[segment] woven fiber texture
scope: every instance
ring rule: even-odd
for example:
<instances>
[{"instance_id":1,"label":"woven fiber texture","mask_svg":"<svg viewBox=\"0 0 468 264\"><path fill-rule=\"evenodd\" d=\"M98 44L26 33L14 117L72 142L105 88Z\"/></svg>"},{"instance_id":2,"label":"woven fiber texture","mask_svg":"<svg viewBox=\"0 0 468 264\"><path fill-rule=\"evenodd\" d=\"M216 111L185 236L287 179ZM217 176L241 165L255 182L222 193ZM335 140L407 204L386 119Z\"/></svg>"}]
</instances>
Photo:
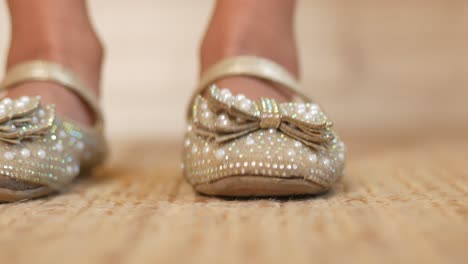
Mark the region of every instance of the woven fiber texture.
<instances>
[{"instance_id":1,"label":"woven fiber texture","mask_svg":"<svg viewBox=\"0 0 468 264\"><path fill-rule=\"evenodd\" d=\"M462 134L445 140L439 136L371 137L344 137L349 146L349 157L346 177L329 193L322 196L291 199L228 200L197 195L183 179L179 165L181 149L179 143L161 143L148 141L116 143L111 161L93 176L79 180L77 184L64 194L26 202L0 205L0 259L5 263L141 263L317 263L462 263L468 258L468 169L466 165L468 138Z\"/></svg>"}]
</instances>

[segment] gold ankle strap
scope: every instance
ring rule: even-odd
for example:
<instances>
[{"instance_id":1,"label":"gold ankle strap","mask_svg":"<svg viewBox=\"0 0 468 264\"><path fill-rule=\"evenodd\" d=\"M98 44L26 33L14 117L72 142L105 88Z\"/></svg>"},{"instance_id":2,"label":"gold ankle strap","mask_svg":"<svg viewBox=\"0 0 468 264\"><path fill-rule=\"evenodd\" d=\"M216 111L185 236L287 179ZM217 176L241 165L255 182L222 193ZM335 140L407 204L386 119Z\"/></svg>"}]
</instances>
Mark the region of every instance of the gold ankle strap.
<instances>
[{"instance_id":1,"label":"gold ankle strap","mask_svg":"<svg viewBox=\"0 0 468 264\"><path fill-rule=\"evenodd\" d=\"M253 56L237 56L222 60L209 68L208 70L203 73L199 85L192 95L189 103L188 118L190 118L192 109L191 107L197 95L201 94L206 88L222 78L233 76L248 76L257 78L276 84L280 84L279 88L286 89L290 91L294 95L307 102L313 102L306 94L301 91L299 83L285 68L275 62L264 58Z\"/></svg>"},{"instance_id":2,"label":"gold ankle strap","mask_svg":"<svg viewBox=\"0 0 468 264\"><path fill-rule=\"evenodd\" d=\"M82 80L71 71L59 64L38 60L21 63L16 65L8 71L4 79L0 84L0 91L6 90L17 84L32 81L48 81L57 83L71 90L85 101L93 111L95 115L95 128L101 130L103 126L103 115L99 105L97 98Z\"/></svg>"},{"instance_id":3,"label":"gold ankle strap","mask_svg":"<svg viewBox=\"0 0 468 264\"><path fill-rule=\"evenodd\" d=\"M220 79L231 76L248 76L258 78L275 84L279 84L281 88L284 88L290 91L295 95L306 101L310 101L309 97L301 91L300 86L296 79L283 67L275 62L264 58L253 56L238 56L236 57L228 58L221 61L209 68L202 76L199 86L195 93L197 94L202 92L208 86Z\"/></svg>"}]
</instances>

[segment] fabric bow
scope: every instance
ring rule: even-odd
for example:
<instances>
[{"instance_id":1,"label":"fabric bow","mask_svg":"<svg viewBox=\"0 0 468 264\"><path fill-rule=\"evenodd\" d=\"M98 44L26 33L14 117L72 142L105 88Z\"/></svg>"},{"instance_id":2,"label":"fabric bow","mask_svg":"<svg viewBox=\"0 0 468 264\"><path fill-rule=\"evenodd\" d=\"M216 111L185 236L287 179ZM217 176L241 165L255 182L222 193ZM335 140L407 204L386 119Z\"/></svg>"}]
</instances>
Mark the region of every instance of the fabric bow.
<instances>
[{"instance_id":1,"label":"fabric bow","mask_svg":"<svg viewBox=\"0 0 468 264\"><path fill-rule=\"evenodd\" d=\"M228 89L219 90L214 84L210 88L206 98L200 95L195 100L193 107L193 123L195 131L198 135L207 137L214 140L219 143L222 143L239 138L260 129L274 129L279 131L286 135L295 139L314 149L322 149L326 148L327 144L334 139L335 135L331 128L332 125L316 103L284 103L278 104L274 99L264 98L254 101L246 98L242 95L233 96Z\"/></svg>"},{"instance_id":2,"label":"fabric bow","mask_svg":"<svg viewBox=\"0 0 468 264\"><path fill-rule=\"evenodd\" d=\"M54 106L50 105L44 108L40 103L41 99L38 95L37 97L23 97L17 100L6 98L0 101L0 141L1 141L13 144L19 144L25 139L39 138L48 132L52 126L55 118L55 110Z\"/></svg>"}]
</instances>

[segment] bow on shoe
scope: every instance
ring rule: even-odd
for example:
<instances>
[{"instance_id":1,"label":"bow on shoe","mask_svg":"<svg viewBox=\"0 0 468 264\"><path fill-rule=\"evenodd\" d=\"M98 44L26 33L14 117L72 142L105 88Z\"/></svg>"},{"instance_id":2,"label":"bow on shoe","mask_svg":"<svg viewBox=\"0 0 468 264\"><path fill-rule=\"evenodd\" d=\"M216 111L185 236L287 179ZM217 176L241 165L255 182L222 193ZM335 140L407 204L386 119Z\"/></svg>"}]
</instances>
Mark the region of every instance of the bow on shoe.
<instances>
[{"instance_id":1,"label":"bow on shoe","mask_svg":"<svg viewBox=\"0 0 468 264\"><path fill-rule=\"evenodd\" d=\"M54 121L55 115L55 110L54 106L50 105L44 108L40 104L41 99L39 96L35 97L29 97L25 96L17 100L6 98L0 101L0 141L13 144L19 144L25 139L32 139L41 137L49 131Z\"/></svg>"},{"instance_id":2,"label":"bow on shoe","mask_svg":"<svg viewBox=\"0 0 468 264\"><path fill-rule=\"evenodd\" d=\"M219 90L214 84L210 89L206 99L200 95L195 99L193 107L193 123L195 131L198 135L207 137L221 143L236 139L243 136L260 129L275 129L297 140L314 149L324 149L329 142L333 140L335 136L331 128L332 125L316 103L284 103L278 104L274 99L262 98L256 101L251 100L242 95L233 96L228 89Z\"/></svg>"}]
</instances>

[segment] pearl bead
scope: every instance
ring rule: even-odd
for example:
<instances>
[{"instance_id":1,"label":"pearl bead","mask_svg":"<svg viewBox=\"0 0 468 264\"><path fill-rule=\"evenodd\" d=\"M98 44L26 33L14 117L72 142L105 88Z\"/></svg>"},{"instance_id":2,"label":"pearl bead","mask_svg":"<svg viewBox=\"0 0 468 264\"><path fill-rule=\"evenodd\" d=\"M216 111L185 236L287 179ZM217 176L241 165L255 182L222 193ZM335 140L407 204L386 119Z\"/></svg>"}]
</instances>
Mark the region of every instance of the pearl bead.
<instances>
[{"instance_id":1,"label":"pearl bead","mask_svg":"<svg viewBox=\"0 0 468 264\"><path fill-rule=\"evenodd\" d=\"M245 95L241 94L239 94L236 96L236 100L239 102L244 101L242 100L246 99Z\"/></svg>"},{"instance_id":2,"label":"pearl bead","mask_svg":"<svg viewBox=\"0 0 468 264\"><path fill-rule=\"evenodd\" d=\"M71 166L67 166L66 168L67 174L72 175L74 171L73 167Z\"/></svg>"},{"instance_id":3,"label":"pearl bead","mask_svg":"<svg viewBox=\"0 0 468 264\"><path fill-rule=\"evenodd\" d=\"M218 120L227 120L228 118L228 116L227 115L223 113L224 114L220 114L218 117Z\"/></svg>"},{"instance_id":4,"label":"pearl bead","mask_svg":"<svg viewBox=\"0 0 468 264\"><path fill-rule=\"evenodd\" d=\"M15 105L16 108L23 108L25 105L25 103L21 101L17 101Z\"/></svg>"},{"instance_id":5,"label":"pearl bead","mask_svg":"<svg viewBox=\"0 0 468 264\"><path fill-rule=\"evenodd\" d=\"M317 112L319 110L319 106L316 104L313 104L309 105L309 110L312 112Z\"/></svg>"},{"instance_id":6,"label":"pearl bead","mask_svg":"<svg viewBox=\"0 0 468 264\"><path fill-rule=\"evenodd\" d=\"M25 148L23 148L20 153L21 153L21 155L25 158L29 158L31 153L29 149Z\"/></svg>"},{"instance_id":7,"label":"pearl bead","mask_svg":"<svg viewBox=\"0 0 468 264\"><path fill-rule=\"evenodd\" d=\"M310 161L315 163L316 161L317 163L317 155L314 153L309 155L309 159Z\"/></svg>"},{"instance_id":8,"label":"pearl bead","mask_svg":"<svg viewBox=\"0 0 468 264\"><path fill-rule=\"evenodd\" d=\"M37 154L39 158L40 157L42 159L44 159L46 156L46 152L45 151L41 149L42 150L38 150Z\"/></svg>"},{"instance_id":9,"label":"pearl bead","mask_svg":"<svg viewBox=\"0 0 468 264\"><path fill-rule=\"evenodd\" d=\"M221 127L227 127L229 124L229 120L218 120L217 125Z\"/></svg>"},{"instance_id":10,"label":"pearl bead","mask_svg":"<svg viewBox=\"0 0 468 264\"><path fill-rule=\"evenodd\" d=\"M197 153L198 151L198 147L195 145L193 145L192 148L192 150L191 150L193 154Z\"/></svg>"},{"instance_id":11,"label":"pearl bead","mask_svg":"<svg viewBox=\"0 0 468 264\"><path fill-rule=\"evenodd\" d=\"M314 114L310 113L305 113L303 116L303 118L309 121L313 119L315 116Z\"/></svg>"},{"instance_id":12,"label":"pearl bead","mask_svg":"<svg viewBox=\"0 0 468 264\"><path fill-rule=\"evenodd\" d=\"M204 111L202 114L202 119L203 117L206 121L207 120L211 119L212 115L213 114L209 111Z\"/></svg>"},{"instance_id":13,"label":"pearl bead","mask_svg":"<svg viewBox=\"0 0 468 264\"><path fill-rule=\"evenodd\" d=\"M44 117L45 115L45 110L44 109L40 109L38 112L39 117Z\"/></svg>"},{"instance_id":14,"label":"pearl bead","mask_svg":"<svg viewBox=\"0 0 468 264\"><path fill-rule=\"evenodd\" d=\"M346 149L344 142L340 141L338 144L338 147L344 150Z\"/></svg>"},{"instance_id":15,"label":"pearl bead","mask_svg":"<svg viewBox=\"0 0 468 264\"><path fill-rule=\"evenodd\" d=\"M13 102L14 101L10 98L6 98L1 102L5 105L11 105Z\"/></svg>"},{"instance_id":16,"label":"pearl bead","mask_svg":"<svg viewBox=\"0 0 468 264\"><path fill-rule=\"evenodd\" d=\"M63 150L63 145L59 143L57 143L55 147L57 148L55 149L59 152L62 152Z\"/></svg>"},{"instance_id":17,"label":"pearl bead","mask_svg":"<svg viewBox=\"0 0 468 264\"><path fill-rule=\"evenodd\" d=\"M322 160L323 165L328 166L330 165L330 160L327 158L326 158Z\"/></svg>"},{"instance_id":18,"label":"pearl bead","mask_svg":"<svg viewBox=\"0 0 468 264\"><path fill-rule=\"evenodd\" d=\"M232 96L231 92L227 89L222 89L220 93L222 97L223 100L225 101L229 100Z\"/></svg>"},{"instance_id":19,"label":"pearl bead","mask_svg":"<svg viewBox=\"0 0 468 264\"><path fill-rule=\"evenodd\" d=\"M4 156L5 159L9 160L13 160L15 156L15 153L11 152L5 152L3 156Z\"/></svg>"},{"instance_id":20,"label":"pearl bead","mask_svg":"<svg viewBox=\"0 0 468 264\"><path fill-rule=\"evenodd\" d=\"M20 101L25 102L23 103L28 103L30 100L31 99L27 96L22 96L21 98L20 96Z\"/></svg>"},{"instance_id":21,"label":"pearl bead","mask_svg":"<svg viewBox=\"0 0 468 264\"><path fill-rule=\"evenodd\" d=\"M338 159L341 161L345 160L345 154L341 152L341 153L338 154Z\"/></svg>"},{"instance_id":22,"label":"pearl bead","mask_svg":"<svg viewBox=\"0 0 468 264\"><path fill-rule=\"evenodd\" d=\"M228 126L230 121L229 120L229 119L226 114L221 114L220 116L219 114L217 121L217 125L221 127L226 127Z\"/></svg>"},{"instance_id":23,"label":"pearl bead","mask_svg":"<svg viewBox=\"0 0 468 264\"><path fill-rule=\"evenodd\" d=\"M309 114L310 113L315 116L318 114L318 110L314 109L312 110L310 110Z\"/></svg>"},{"instance_id":24,"label":"pearl bead","mask_svg":"<svg viewBox=\"0 0 468 264\"><path fill-rule=\"evenodd\" d=\"M241 107L239 108L245 111L248 111L250 109L251 105L252 104L250 100L246 99L245 99L240 103L239 107Z\"/></svg>"},{"instance_id":25,"label":"pearl bead","mask_svg":"<svg viewBox=\"0 0 468 264\"><path fill-rule=\"evenodd\" d=\"M291 156L295 156L296 152L294 150L290 149L287 151L288 156L293 157Z\"/></svg>"},{"instance_id":26,"label":"pearl bead","mask_svg":"<svg viewBox=\"0 0 468 264\"><path fill-rule=\"evenodd\" d=\"M303 114L305 112L305 108L300 108L295 111L299 114Z\"/></svg>"},{"instance_id":27,"label":"pearl bead","mask_svg":"<svg viewBox=\"0 0 468 264\"><path fill-rule=\"evenodd\" d=\"M246 144L249 145L251 145L255 143L254 139L253 139L250 137L249 136L246 140Z\"/></svg>"},{"instance_id":28,"label":"pearl bead","mask_svg":"<svg viewBox=\"0 0 468 264\"><path fill-rule=\"evenodd\" d=\"M204 153L209 153L211 149L209 148L211 147L207 146L203 149Z\"/></svg>"},{"instance_id":29,"label":"pearl bead","mask_svg":"<svg viewBox=\"0 0 468 264\"><path fill-rule=\"evenodd\" d=\"M303 104L297 104L296 106L296 110L305 110L306 109L306 105L302 103Z\"/></svg>"},{"instance_id":30,"label":"pearl bead","mask_svg":"<svg viewBox=\"0 0 468 264\"><path fill-rule=\"evenodd\" d=\"M222 160L224 158L225 154L226 154L224 149L221 148L219 149L215 152L215 156L218 160Z\"/></svg>"}]
</instances>

